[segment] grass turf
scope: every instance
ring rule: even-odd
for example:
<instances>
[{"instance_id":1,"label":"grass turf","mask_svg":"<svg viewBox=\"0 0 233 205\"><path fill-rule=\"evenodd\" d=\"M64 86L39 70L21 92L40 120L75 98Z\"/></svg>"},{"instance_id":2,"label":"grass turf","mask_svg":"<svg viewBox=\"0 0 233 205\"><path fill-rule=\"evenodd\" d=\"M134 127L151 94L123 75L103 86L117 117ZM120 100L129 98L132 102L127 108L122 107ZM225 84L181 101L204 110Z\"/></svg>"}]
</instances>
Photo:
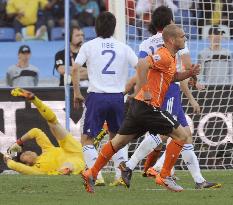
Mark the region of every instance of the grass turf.
<instances>
[{"instance_id":1,"label":"grass turf","mask_svg":"<svg viewBox=\"0 0 233 205\"><path fill-rule=\"evenodd\" d=\"M219 189L194 190L194 184L188 171L177 171L177 175L181 180L177 182L184 187L185 191L178 193L171 192L157 186L151 178L143 178L140 173L134 173L130 189L123 187L111 187L107 186L103 187L96 187L96 192L93 194L86 193L82 185L82 181L80 176L34 176L12 175L4 175L0 176L0 205L81 205L87 205L91 204L100 205L148 205L152 204L167 205L215 205L213 204L229 205L233 204L233 170L229 170L225 171L203 171L203 175L207 180L220 182L223 186ZM113 178L113 174L109 173L104 174L106 183L109 183Z\"/></svg>"}]
</instances>

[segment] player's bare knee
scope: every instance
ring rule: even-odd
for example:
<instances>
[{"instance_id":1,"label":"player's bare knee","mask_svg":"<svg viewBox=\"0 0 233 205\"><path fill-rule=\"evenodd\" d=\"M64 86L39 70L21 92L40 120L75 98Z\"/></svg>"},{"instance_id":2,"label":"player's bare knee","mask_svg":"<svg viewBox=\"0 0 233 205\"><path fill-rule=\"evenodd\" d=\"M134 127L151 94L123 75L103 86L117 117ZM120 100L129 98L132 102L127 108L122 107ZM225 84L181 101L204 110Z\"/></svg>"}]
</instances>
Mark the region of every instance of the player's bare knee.
<instances>
[{"instance_id":1,"label":"player's bare knee","mask_svg":"<svg viewBox=\"0 0 233 205\"><path fill-rule=\"evenodd\" d=\"M125 135L121 135L117 134L111 141L113 147L115 151L117 151L122 148L131 141L132 137L131 135L127 136Z\"/></svg>"}]
</instances>

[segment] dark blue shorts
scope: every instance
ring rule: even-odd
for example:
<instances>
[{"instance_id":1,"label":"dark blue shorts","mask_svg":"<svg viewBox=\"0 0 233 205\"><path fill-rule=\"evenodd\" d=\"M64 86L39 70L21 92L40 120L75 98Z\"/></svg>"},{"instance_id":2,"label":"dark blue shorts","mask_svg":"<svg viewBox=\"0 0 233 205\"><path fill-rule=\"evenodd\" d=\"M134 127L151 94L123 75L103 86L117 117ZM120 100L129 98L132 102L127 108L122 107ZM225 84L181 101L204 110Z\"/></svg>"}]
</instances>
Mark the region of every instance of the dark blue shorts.
<instances>
[{"instance_id":1,"label":"dark blue shorts","mask_svg":"<svg viewBox=\"0 0 233 205\"><path fill-rule=\"evenodd\" d=\"M174 83L172 83L169 88L166 94L163 104L161 108L162 110L166 110L167 111L174 116L180 124L184 127L188 126L187 120L186 119L185 114L182 107L181 96L180 91L180 87L178 84Z\"/></svg>"},{"instance_id":2,"label":"dark blue shorts","mask_svg":"<svg viewBox=\"0 0 233 205\"><path fill-rule=\"evenodd\" d=\"M85 106L82 117L83 125L83 134L85 134L89 136L90 137L95 137L98 135L102 128L105 121L106 121L110 132L117 133L122 123L124 116L124 98L123 93L88 93L88 94L85 100Z\"/></svg>"}]
</instances>

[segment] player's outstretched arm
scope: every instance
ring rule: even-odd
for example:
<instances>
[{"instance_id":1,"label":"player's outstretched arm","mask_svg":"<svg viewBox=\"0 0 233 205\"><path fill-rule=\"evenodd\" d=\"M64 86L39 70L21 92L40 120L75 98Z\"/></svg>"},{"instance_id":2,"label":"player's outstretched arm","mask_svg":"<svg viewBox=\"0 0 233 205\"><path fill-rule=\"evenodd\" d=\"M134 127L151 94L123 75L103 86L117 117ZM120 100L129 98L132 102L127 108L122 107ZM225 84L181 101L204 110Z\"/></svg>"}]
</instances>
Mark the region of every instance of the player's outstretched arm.
<instances>
[{"instance_id":1,"label":"player's outstretched arm","mask_svg":"<svg viewBox=\"0 0 233 205\"><path fill-rule=\"evenodd\" d=\"M182 81L188 78L198 75L200 72L200 65L196 64L193 64L189 70L181 72L176 72L174 76L173 81Z\"/></svg>"}]
</instances>

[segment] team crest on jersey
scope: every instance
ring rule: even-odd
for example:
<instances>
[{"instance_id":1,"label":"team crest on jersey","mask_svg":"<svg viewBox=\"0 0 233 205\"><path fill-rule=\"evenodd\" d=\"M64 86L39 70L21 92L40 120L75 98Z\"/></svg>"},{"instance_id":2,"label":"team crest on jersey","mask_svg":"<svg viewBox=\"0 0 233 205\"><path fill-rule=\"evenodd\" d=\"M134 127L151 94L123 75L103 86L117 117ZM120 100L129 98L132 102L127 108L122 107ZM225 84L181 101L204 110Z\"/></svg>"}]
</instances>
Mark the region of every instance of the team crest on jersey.
<instances>
[{"instance_id":1,"label":"team crest on jersey","mask_svg":"<svg viewBox=\"0 0 233 205\"><path fill-rule=\"evenodd\" d=\"M153 56L154 61L158 61L162 58L157 54Z\"/></svg>"}]
</instances>

